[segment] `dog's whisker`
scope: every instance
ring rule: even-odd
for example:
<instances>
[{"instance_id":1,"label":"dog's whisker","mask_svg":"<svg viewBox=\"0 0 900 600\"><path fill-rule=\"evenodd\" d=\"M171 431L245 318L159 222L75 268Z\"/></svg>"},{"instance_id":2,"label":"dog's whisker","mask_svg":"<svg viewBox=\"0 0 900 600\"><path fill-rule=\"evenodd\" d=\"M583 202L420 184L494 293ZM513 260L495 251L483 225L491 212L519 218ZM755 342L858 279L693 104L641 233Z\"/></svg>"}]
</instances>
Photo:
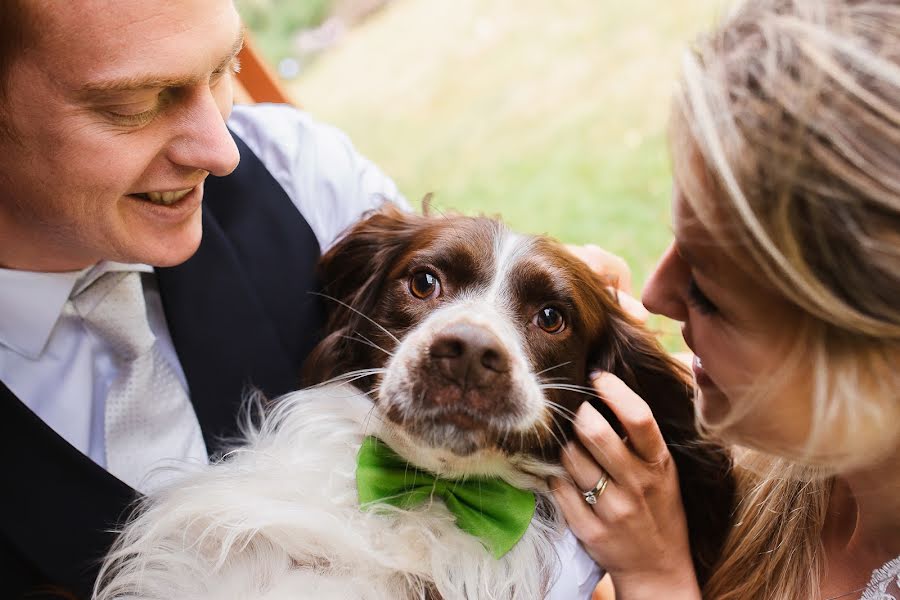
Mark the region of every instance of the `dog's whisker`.
<instances>
[{"instance_id":1,"label":"dog's whisker","mask_svg":"<svg viewBox=\"0 0 900 600\"><path fill-rule=\"evenodd\" d=\"M373 403L371 407L367 412L363 422L363 430L366 435L368 435L370 428L370 423L372 419L376 419L381 421L380 416L376 414L376 404ZM370 391L371 392L366 392L366 395L371 394L377 394L379 390L377 386Z\"/></svg>"},{"instance_id":2,"label":"dog's whisker","mask_svg":"<svg viewBox=\"0 0 900 600\"><path fill-rule=\"evenodd\" d=\"M568 422L572 422L574 419L574 414L559 407L547 407L550 408L551 417L552 419L555 414L564 419Z\"/></svg>"},{"instance_id":3,"label":"dog's whisker","mask_svg":"<svg viewBox=\"0 0 900 600\"><path fill-rule=\"evenodd\" d=\"M544 378L542 377L538 379L539 386L541 384L557 382L564 382L572 379L568 377L554 377Z\"/></svg>"},{"instance_id":4,"label":"dog's whisker","mask_svg":"<svg viewBox=\"0 0 900 600\"><path fill-rule=\"evenodd\" d=\"M370 368L368 369L361 369L348 372L343 374L337 375L312 387L315 388L323 388L335 383L342 383L349 379L354 379L361 376L367 376L381 374L388 372L385 368Z\"/></svg>"},{"instance_id":5,"label":"dog's whisker","mask_svg":"<svg viewBox=\"0 0 900 600\"><path fill-rule=\"evenodd\" d=\"M393 354L384 348L377 344L373 342L361 334L358 333L354 335L341 335L340 338L348 340L358 342L371 347L384 353L393 358Z\"/></svg>"},{"instance_id":6,"label":"dog's whisker","mask_svg":"<svg viewBox=\"0 0 900 600\"><path fill-rule=\"evenodd\" d=\"M597 398L602 400L603 398L589 388L584 388L586 387L567 384L543 384L539 386L542 389L554 389L566 391L570 391L578 393Z\"/></svg>"},{"instance_id":7,"label":"dog's whisker","mask_svg":"<svg viewBox=\"0 0 900 600\"><path fill-rule=\"evenodd\" d=\"M547 399L547 404L550 409L572 420L576 416L576 411L575 411L556 402Z\"/></svg>"},{"instance_id":8,"label":"dog's whisker","mask_svg":"<svg viewBox=\"0 0 900 600\"><path fill-rule=\"evenodd\" d=\"M532 426L536 428L537 424L543 426L554 441L557 444L561 447L563 447L564 443L558 436L552 427L542 420L539 420ZM552 414L550 417L554 424L557 425L556 421Z\"/></svg>"},{"instance_id":9,"label":"dog's whisker","mask_svg":"<svg viewBox=\"0 0 900 600\"><path fill-rule=\"evenodd\" d=\"M369 338L357 331L355 334L370 344L374 347L382 351L388 355L388 356L393 357L394 353L388 350L382 346L376 343Z\"/></svg>"},{"instance_id":10,"label":"dog's whisker","mask_svg":"<svg viewBox=\"0 0 900 600\"><path fill-rule=\"evenodd\" d=\"M533 374L536 376L538 376L544 373L554 369L563 367L572 363L572 361L568 361L549 367Z\"/></svg>"},{"instance_id":11,"label":"dog's whisker","mask_svg":"<svg viewBox=\"0 0 900 600\"><path fill-rule=\"evenodd\" d=\"M366 315L354 307L339 299L329 295L319 292L310 292L313 294L333 301L343 306L369 321L380 329L393 339L393 340L399 344L401 343L399 339L382 325L367 315Z\"/></svg>"}]
</instances>

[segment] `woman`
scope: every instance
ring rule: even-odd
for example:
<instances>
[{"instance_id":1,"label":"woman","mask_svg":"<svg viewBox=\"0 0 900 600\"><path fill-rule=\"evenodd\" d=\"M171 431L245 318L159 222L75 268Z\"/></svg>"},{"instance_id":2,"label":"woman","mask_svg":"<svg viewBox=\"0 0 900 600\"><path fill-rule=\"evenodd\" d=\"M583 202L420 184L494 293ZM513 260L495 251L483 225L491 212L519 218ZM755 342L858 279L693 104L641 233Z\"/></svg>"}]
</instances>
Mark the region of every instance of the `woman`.
<instances>
[{"instance_id":1,"label":"woman","mask_svg":"<svg viewBox=\"0 0 900 600\"><path fill-rule=\"evenodd\" d=\"M683 322L683 336L694 354L698 422L711 435L733 444L742 497L725 552L707 582L695 580L673 464L644 402L610 374L599 374L594 386L622 421L628 436L623 441L586 403L575 418L581 444L571 446L565 461L574 483L559 482L558 496L570 524L592 556L610 571L619 599L645 598L786 599L900 598L900 470L896 467L900 446L900 4L894 0L748 0L687 54L670 121L675 185L673 204L674 240L644 290L646 308Z\"/></svg>"}]
</instances>

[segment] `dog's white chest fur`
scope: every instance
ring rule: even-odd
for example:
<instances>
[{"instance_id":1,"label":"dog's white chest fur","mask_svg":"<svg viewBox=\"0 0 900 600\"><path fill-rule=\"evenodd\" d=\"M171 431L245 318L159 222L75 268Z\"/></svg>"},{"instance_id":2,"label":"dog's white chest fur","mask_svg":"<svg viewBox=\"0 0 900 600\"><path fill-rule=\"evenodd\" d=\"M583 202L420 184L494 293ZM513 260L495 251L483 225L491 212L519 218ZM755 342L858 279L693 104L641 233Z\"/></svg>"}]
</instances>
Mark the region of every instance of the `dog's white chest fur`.
<instances>
[{"instance_id":1,"label":"dog's white chest fur","mask_svg":"<svg viewBox=\"0 0 900 600\"><path fill-rule=\"evenodd\" d=\"M285 600L289 598L398 600L436 595L445 598L542 598L560 568L556 548L564 529L548 496L538 493L538 510L525 535L508 554L496 561L477 539L457 528L452 517L439 499L413 510L361 511L358 505L355 478L356 454L364 435L379 434L379 421L372 417L372 401L351 385L333 385L297 392L286 397L248 437L247 444L234 451L224 463L194 471L149 500L141 516L131 523L118 541L98 599L123 597L148 599Z\"/></svg>"}]
</instances>

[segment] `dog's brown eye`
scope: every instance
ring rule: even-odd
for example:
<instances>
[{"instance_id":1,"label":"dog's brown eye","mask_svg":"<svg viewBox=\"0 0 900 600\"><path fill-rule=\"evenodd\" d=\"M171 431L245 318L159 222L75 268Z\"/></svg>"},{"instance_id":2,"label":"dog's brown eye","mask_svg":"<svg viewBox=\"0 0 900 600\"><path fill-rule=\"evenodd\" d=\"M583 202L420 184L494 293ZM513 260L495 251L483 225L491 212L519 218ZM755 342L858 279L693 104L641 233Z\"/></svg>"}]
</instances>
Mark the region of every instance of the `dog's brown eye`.
<instances>
[{"instance_id":1,"label":"dog's brown eye","mask_svg":"<svg viewBox=\"0 0 900 600\"><path fill-rule=\"evenodd\" d=\"M565 321L561 312L552 306L548 306L541 309L534 317L534 323L543 330L549 333L560 333L565 327Z\"/></svg>"},{"instance_id":2,"label":"dog's brown eye","mask_svg":"<svg viewBox=\"0 0 900 600\"><path fill-rule=\"evenodd\" d=\"M422 299L426 299L437 296L440 290L440 283L436 276L432 273L427 271L419 271L411 276L409 283L410 292L417 298Z\"/></svg>"}]
</instances>

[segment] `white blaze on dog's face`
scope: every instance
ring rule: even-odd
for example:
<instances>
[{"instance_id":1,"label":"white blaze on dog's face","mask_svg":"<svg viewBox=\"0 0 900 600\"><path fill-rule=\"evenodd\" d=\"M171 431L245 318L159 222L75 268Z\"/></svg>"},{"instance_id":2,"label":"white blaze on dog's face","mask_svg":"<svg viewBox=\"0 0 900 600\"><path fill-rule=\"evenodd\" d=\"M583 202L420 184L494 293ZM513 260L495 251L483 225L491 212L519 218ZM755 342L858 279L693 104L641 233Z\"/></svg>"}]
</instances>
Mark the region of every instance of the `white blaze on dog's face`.
<instances>
[{"instance_id":1,"label":"white blaze on dog's face","mask_svg":"<svg viewBox=\"0 0 900 600\"><path fill-rule=\"evenodd\" d=\"M549 428L546 399L533 365L525 331L539 315L523 319L512 283L516 280L516 266L534 246L533 240L498 228L490 254L480 258L486 273L463 286L450 270L439 268L426 247L410 257L408 282L409 302L435 306L427 317L412 328L395 347L378 390L376 411L396 426L385 431L394 442L428 468L444 473L505 469L510 457L497 446L502 438L529 437L538 428ZM555 322L543 317L547 335L560 335L566 326L558 308L549 305L541 307Z\"/></svg>"}]
</instances>

